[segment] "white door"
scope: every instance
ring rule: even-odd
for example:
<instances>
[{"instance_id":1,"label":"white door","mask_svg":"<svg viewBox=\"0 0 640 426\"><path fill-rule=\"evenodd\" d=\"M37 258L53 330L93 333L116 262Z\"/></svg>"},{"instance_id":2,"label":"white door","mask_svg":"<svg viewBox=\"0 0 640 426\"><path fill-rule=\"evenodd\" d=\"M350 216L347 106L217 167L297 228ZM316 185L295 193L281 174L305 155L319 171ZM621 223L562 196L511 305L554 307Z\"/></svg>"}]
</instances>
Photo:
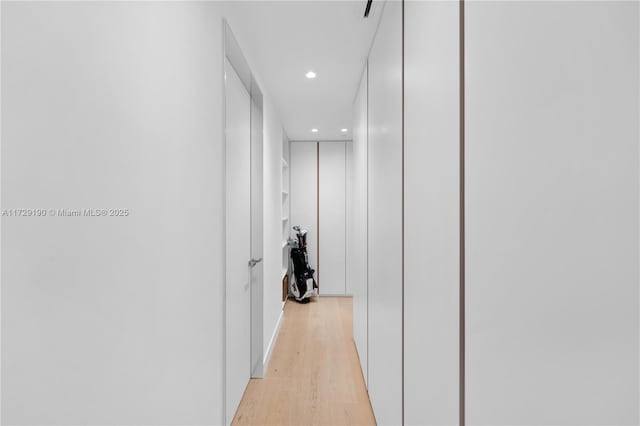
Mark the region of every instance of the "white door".
<instances>
[{"instance_id":1,"label":"white door","mask_svg":"<svg viewBox=\"0 0 640 426\"><path fill-rule=\"evenodd\" d=\"M318 177L319 181L318 208L318 254L317 275L320 288L323 295L346 295L345 280L345 255L346 211L345 161L346 149L345 142L325 142L318 144Z\"/></svg>"},{"instance_id":2,"label":"white door","mask_svg":"<svg viewBox=\"0 0 640 426\"><path fill-rule=\"evenodd\" d=\"M263 134L262 106L252 98L251 105L251 229L251 258L257 261L251 270L251 378L260 378L264 377L263 363L263 264L261 260L263 256Z\"/></svg>"},{"instance_id":3,"label":"white door","mask_svg":"<svg viewBox=\"0 0 640 426\"><path fill-rule=\"evenodd\" d=\"M226 424L230 424L250 378L250 306L251 302L250 283L250 268L249 261L251 253L250 200L250 97L244 85L231 65L225 60L226 110L225 131L226 151L226 311Z\"/></svg>"},{"instance_id":4,"label":"white door","mask_svg":"<svg viewBox=\"0 0 640 426\"><path fill-rule=\"evenodd\" d=\"M290 226L298 225L308 230L307 239L308 245L307 249L311 268L318 270L317 255L318 241L317 212L317 142L293 142L290 147ZM320 294L323 294L322 278L317 274Z\"/></svg>"}]
</instances>

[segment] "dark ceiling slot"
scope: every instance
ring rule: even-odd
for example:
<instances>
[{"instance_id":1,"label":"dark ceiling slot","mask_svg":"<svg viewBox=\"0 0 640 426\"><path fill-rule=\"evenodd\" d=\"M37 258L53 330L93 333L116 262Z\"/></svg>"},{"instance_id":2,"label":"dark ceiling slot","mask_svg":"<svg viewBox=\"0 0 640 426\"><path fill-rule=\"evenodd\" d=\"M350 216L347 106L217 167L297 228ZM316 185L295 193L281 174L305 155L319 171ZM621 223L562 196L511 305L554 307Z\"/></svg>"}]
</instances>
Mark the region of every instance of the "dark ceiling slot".
<instances>
[{"instance_id":1,"label":"dark ceiling slot","mask_svg":"<svg viewBox=\"0 0 640 426\"><path fill-rule=\"evenodd\" d=\"M372 3L373 0L367 0L366 8L365 9L364 16L366 19L369 15Z\"/></svg>"}]
</instances>

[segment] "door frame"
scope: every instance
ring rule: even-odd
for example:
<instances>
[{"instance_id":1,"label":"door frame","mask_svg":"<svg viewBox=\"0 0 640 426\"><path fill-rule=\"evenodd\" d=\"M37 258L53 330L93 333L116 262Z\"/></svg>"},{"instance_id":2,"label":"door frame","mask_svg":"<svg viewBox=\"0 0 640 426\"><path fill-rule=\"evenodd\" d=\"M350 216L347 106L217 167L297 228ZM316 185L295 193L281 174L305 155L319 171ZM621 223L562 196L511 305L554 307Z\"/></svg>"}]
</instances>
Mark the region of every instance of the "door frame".
<instances>
[{"instance_id":1,"label":"door frame","mask_svg":"<svg viewBox=\"0 0 640 426\"><path fill-rule=\"evenodd\" d=\"M221 63L223 70L223 118L223 154L226 159L226 85L224 81L225 58L230 63L249 93L251 105L250 128L251 147L250 151L253 158L255 148L260 147L259 152L262 153L263 138L263 95L235 38L227 21L223 18L223 55ZM264 374L263 343L263 281L250 285L251 310L250 329L251 338L250 347L251 353L250 378L262 378ZM227 283L225 279L223 287L223 358L223 422L226 422L227 416L226 410L227 368L226 346L228 333L227 314ZM226 160L223 166L223 224L226 224L227 187L226 176ZM223 236L225 244L229 236L225 225L223 225ZM224 269L223 276L226 276L226 252L224 252ZM254 175L251 179L253 189ZM251 166L255 159L251 158ZM254 254L253 246L250 253ZM253 349L260 348L259 352ZM253 190L251 197L253 203Z\"/></svg>"}]
</instances>

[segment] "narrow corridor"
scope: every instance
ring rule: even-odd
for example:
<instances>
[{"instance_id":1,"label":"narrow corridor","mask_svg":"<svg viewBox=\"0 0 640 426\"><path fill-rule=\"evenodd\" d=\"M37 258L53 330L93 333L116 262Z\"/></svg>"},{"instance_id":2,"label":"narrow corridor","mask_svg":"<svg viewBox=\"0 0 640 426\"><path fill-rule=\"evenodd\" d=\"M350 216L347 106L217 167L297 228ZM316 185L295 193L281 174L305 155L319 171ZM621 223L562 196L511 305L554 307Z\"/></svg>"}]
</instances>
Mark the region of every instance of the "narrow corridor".
<instances>
[{"instance_id":1,"label":"narrow corridor","mask_svg":"<svg viewBox=\"0 0 640 426\"><path fill-rule=\"evenodd\" d=\"M0 1L0 425L219 426L515 426L640 426L640 0L292 0Z\"/></svg>"},{"instance_id":2,"label":"narrow corridor","mask_svg":"<svg viewBox=\"0 0 640 426\"><path fill-rule=\"evenodd\" d=\"M251 379L233 421L233 425L335 425L376 425L366 390L352 336L352 299L345 297L322 297L304 305L289 299L285 306L280 331L264 379Z\"/></svg>"}]
</instances>

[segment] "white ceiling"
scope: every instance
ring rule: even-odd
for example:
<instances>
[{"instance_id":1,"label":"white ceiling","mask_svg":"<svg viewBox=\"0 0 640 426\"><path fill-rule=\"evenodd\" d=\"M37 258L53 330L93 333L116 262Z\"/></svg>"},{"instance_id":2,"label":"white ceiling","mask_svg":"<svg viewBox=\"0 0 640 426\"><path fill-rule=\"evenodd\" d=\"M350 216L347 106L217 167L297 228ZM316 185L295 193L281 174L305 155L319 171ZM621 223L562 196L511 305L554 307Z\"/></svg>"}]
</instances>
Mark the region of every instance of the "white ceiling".
<instances>
[{"instance_id":1,"label":"white ceiling","mask_svg":"<svg viewBox=\"0 0 640 426\"><path fill-rule=\"evenodd\" d=\"M366 0L348 1L307 0L303 1L234 1L227 15L229 24L253 71L257 75L262 90L273 102L281 118L286 133L291 140L351 140L352 106L367 56L379 19L378 2L374 1L369 18L363 18ZM317 73L316 79L308 79L304 76L310 69ZM318 133L311 133L312 128L320 129ZM348 133L342 133L341 128L348 128Z\"/></svg>"}]
</instances>

